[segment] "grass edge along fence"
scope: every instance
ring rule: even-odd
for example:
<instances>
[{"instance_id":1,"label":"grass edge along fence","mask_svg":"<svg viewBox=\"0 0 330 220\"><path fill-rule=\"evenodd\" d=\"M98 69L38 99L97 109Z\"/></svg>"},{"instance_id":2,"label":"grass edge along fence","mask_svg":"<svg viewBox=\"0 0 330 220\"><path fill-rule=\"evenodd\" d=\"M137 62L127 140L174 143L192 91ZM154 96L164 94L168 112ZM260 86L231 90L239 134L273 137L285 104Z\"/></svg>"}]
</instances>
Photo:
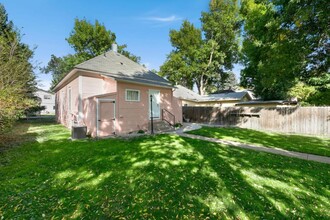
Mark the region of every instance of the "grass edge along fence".
<instances>
[{"instance_id":1,"label":"grass edge along fence","mask_svg":"<svg viewBox=\"0 0 330 220\"><path fill-rule=\"evenodd\" d=\"M330 107L266 107L268 108L260 107L209 107L183 106L183 119L187 122L201 123L228 126L237 126L243 128L253 129L257 130L299 134L303 134L325 136L330 136Z\"/></svg>"}]
</instances>

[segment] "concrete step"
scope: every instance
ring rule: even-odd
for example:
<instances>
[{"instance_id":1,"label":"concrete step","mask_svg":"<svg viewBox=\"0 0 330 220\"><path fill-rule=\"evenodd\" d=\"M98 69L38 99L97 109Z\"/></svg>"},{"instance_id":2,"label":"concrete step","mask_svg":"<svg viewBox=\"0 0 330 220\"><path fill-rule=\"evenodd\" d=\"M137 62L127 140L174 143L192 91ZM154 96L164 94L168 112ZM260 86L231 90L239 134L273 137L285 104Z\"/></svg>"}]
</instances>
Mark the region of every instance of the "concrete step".
<instances>
[{"instance_id":1,"label":"concrete step","mask_svg":"<svg viewBox=\"0 0 330 220\"><path fill-rule=\"evenodd\" d=\"M164 121L157 121L153 122L154 133L155 132L160 132L171 131L175 130L174 127L173 127L166 122ZM151 131L151 122L149 122L149 131Z\"/></svg>"}]
</instances>

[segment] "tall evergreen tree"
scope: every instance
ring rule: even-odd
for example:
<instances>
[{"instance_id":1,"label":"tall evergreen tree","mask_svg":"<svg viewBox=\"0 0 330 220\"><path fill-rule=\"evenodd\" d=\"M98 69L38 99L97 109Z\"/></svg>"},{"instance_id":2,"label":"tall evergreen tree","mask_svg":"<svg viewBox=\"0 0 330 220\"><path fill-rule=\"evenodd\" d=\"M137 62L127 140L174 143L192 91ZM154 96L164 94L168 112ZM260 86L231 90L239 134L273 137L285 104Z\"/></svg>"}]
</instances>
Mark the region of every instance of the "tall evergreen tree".
<instances>
[{"instance_id":1,"label":"tall evergreen tree","mask_svg":"<svg viewBox=\"0 0 330 220\"><path fill-rule=\"evenodd\" d=\"M37 105L37 103L33 95L36 89L36 85L35 76L33 72L33 67L30 61L33 56L33 51L26 44L22 43L20 33L15 28L12 21L9 20L4 6L0 3L0 133L9 128L17 118L21 116L26 110Z\"/></svg>"}]
</instances>

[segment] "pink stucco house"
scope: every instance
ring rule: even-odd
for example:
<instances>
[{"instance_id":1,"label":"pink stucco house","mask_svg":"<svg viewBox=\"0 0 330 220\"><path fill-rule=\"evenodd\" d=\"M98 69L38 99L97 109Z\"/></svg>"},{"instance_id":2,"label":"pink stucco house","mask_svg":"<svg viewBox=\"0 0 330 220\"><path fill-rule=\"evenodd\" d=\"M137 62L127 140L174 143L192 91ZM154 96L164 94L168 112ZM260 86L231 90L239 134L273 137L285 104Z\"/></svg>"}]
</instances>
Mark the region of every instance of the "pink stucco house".
<instances>
[{"instance_id":1,"label":"pink stucco house","mask_svg":"<svg viewBox=\"0 0 330 220\"><path fill-rule=\"evenodd\" d=\"M173 87L168 81L122 55L114 51L110 51L79 64L60 81L54 89L56 97L56 103L55 108L57 121L69 128L75 125L86 125L88 133L95 137L109 136L115 134L123 134L140 130L148 130L150 126L151 114L151 106L152 110L153 119L156 123L164 121L171 124L182 122L182 114L181 101L173 96Z\"/></svg>"}]
</instances>

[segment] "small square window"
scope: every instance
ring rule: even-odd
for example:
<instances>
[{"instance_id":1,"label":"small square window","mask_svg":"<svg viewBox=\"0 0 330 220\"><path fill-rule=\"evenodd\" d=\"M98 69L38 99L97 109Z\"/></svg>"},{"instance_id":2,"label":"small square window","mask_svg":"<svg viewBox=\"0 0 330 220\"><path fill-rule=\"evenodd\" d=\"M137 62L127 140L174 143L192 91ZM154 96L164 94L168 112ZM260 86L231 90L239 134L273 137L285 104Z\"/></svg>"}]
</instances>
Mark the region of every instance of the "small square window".
<instances>
[{"instance_id":1,"label":"small square window","mask_svg":"<svg viewBox=\"0 0 330 220\"><path fill-rule=\"evenodd\" d=\"M44 99L51 99L51 95L44 95Z\"/></svg>"},{"instance_id":2,"label":"small square window","mask_svg":"<svg viewBox=\"0 0 330 220\"><path fill-rule=\"evenodd\" d=\"M140 91L138 90L126 89L126 93L125 97L126 101L140 101Z\"/></svg>"}]
</instances>

